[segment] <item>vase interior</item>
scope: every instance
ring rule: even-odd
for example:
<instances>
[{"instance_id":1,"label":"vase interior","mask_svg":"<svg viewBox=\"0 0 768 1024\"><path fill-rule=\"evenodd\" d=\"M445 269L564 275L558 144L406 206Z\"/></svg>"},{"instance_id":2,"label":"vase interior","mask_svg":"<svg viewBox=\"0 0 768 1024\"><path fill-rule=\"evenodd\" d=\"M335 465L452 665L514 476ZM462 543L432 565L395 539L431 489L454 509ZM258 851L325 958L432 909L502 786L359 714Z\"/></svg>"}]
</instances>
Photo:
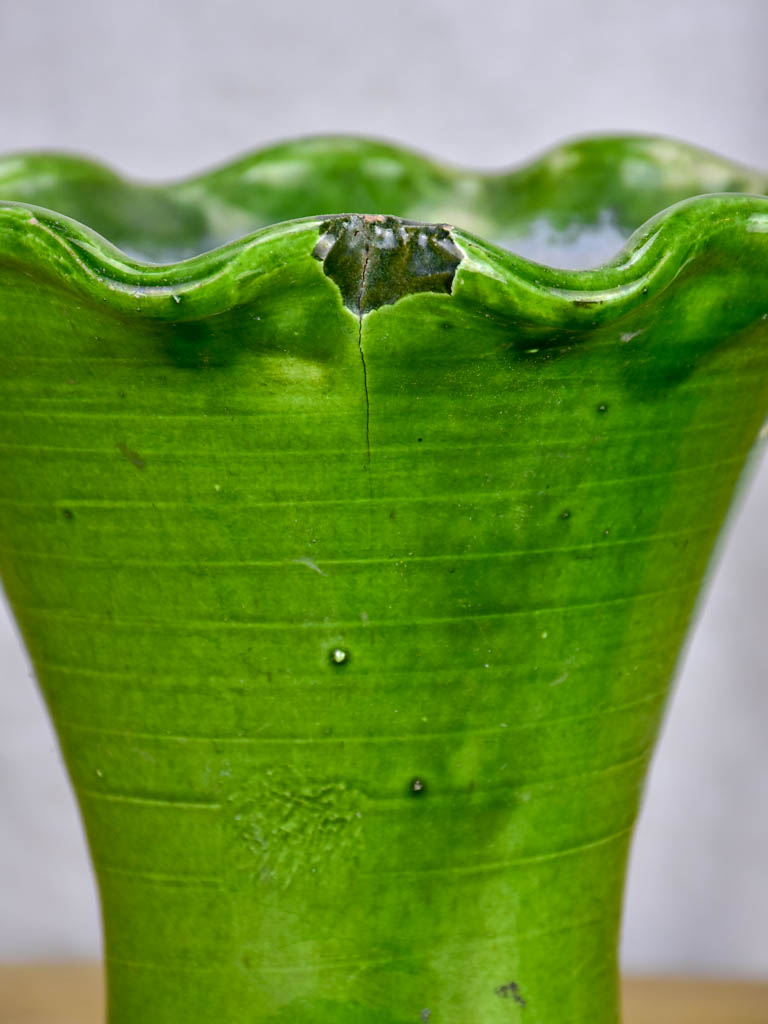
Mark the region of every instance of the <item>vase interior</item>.
<instances>
[{"instance_id":1,"label":"vase interior","mask_svg":"<svg viewBox=\"0 0 768 1024\"><path fill-rule=\"evenodd\" d=\"M441 166L417 154L385 144L350 138L319 137L286 143L255 153L194 179L159 185L135 183L89 161L57 154L10 157L0 161L0 199L37 205L80 221L137 261L157 264L174 263L203 254L271 224L306 217L351 213L386 214L429 223L450 223L533 262L570 270L593 268L614 260L631 234L653 215L686 198L717 192L765 192L764 178L698 149L669 140L650 138L594 138L563 145L520 168L503 172L475 172Z\"/></svg>"}]
</instances>

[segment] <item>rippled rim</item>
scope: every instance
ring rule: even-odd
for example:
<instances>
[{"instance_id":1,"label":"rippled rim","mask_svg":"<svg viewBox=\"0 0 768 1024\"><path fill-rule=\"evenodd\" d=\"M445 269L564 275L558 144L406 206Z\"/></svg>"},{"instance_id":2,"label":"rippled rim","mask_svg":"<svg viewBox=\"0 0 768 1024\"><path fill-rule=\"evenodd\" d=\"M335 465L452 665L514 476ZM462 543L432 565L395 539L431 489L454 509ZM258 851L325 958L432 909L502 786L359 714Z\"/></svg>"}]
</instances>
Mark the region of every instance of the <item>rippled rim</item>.
<instances>
[{"instance_id":1,"label":"rippled rim","mask_svg":"<svg viewBox=\"0 0 768 1024\"><path fill-rule=\"evenodd\" d=\"M530 261L455 226L450 232L464 257L456 273L454 292L466 285L474 274L483 277L483 304L534 322L577 327L619 317L647 296L666 287L685 267L722 246L730 251L758 244L765 253L765 283L768 290L768 198L758 194L715 193L684 200L663 210L640 227L612 260L594 269L573 271L547 267ZM160 266L132 258L85 225L55 212L23 203L0 201L0 258L50 276L116 310L155 319L186 320L213 315L248 301L254 283L267 271L265 258L277 242L288 243L296 259L310 255L326 216L306 217L274 224L195 257ZM50 176L58 168L62 178L86 165L104 174L112 173L86 161L58 155L33 154L19 159L28 176L44 166ZM191 181L214 191L216 176L265 163L263 151ZM732 167L734 175L760 186L763 179L717 158L719 171ZM514 181L536 164L520 170L485 176L486 180ZM415 159L409 151L387 146L390 158ZM544 156L536 163L553 162L565 146ZM686 154L699 152L680 144L660 140ZM365 140L349 138L350 145L367 146ZM562 174L577 173L564 160ZM455 176L478 177L476 172L456 172Z\"/></svg>"}]
</instances>

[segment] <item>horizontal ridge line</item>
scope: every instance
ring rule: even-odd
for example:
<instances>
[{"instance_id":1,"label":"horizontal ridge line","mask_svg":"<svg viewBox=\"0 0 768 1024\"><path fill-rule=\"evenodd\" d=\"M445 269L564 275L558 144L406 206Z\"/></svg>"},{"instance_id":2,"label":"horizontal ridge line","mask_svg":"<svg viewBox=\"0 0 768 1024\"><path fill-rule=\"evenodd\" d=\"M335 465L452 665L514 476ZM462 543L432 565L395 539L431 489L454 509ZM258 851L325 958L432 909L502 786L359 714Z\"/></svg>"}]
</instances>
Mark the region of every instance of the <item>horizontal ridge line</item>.
<instances>
[{"instance_id":1,"label":"horizontal ridge line","mask_svg":"<svg viewBox=\"0 0 768 1024\"><path fill-rule=\"evenodd\" d=\"M54 560L113 569L125 567L136 568L278 568L294 565L313 568L309 561L315 562L316 568L363 565L388 565L393 566L425 563L475 561L520 557L535 555L590 551L652 543L706 532L716 527L716 523L707 523L677 531L611 540L600 540L581 544L534 548L516 548L499 551L478 552L440 553L424 555L399 555L357 558L325 558L319 555L316 560L307 557L274 559L212 560L177 560L163 561L117 558L113 559L88 557L47 551L28 551L0 546L0 553L16 556L23 559L35 559Z\"/></svg>"},{"instance_id":2,"label":"horizontal ridge line","mask_svg":"<svg viewBox=\"0 0 768 1024\"><path fill-rule=\"evenodd\" d=\"M202 801L178 800L167 798L142 796L112 792L102 792L78 786L77 790L78 794L87 798L111 802L161 807L173 807L182 810L190 809L207 810L221 810L221 804L217 802Z\"/></svg>"},{"instance_id":3,"label":"horizontal ridge line","mask_svg":"<svg viewBox=\"0 0 768 1024\"><path fill-rule=\"evenodd\" d=\"M577 602L563 605L543 606L455 616L432 616L410 619L370 619L367 623L361 620L319 621L189 620L185 621L126 619L74 614L66 610L38 608L15 603L14 608L29 615L106 627L151 631L187 632L216 630L243 631L251 630L274 631L297 630L304 631L319 630L335 632L339 630L369 630L373 628L412 628L418 626L462 624L498 620L528 615L534 616L592 608L603 608L610 605L643 600L689 590L698 586L699 578L677 585L656 590L616 596L597 601Z\"/></svg>"},{"instance_id":4,"label":"horizontal ridge line","mask_svg":"<svg viewBox=\"0 0 768 1024\"><path fill-rule=\"evenodd\" d=\"M223 743L235 745L265 744L298 745L310 745L330 743L379 743L416 742L435 739L448 739L459 736L509 735L531 729L600 717L625 712L654 702L667 693L667 686L628 703L597 708L582 712L548 718L541 717L518 724L499 723L489 726L430 732L426 731L404 734L380 734L340 735L309 737L256 735L247 737L225 736L191 736L157 733L141 733L128 730L106 729L79 723L57 720L57 728L67 731L89 732L98 735L124 737L129 739L167 740L172 742L207 743Z\"/></svg>"}]
</instances>

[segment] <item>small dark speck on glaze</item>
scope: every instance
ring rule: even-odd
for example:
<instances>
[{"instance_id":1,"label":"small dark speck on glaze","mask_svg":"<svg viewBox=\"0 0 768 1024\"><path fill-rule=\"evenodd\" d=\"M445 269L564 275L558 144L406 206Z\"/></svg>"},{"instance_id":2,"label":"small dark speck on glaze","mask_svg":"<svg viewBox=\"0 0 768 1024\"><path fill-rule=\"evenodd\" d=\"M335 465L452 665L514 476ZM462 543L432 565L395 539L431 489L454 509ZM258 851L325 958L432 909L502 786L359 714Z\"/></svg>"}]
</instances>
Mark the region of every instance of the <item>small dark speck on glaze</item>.
<instances>
[{"instance_id":1,"label":"small dark speck on glaze","mask_svg":"<svg viewBox=\"0 0 768 1024\"><path fill-rule=\"evenodd\" d=\"M560 514L560 518L564 520L569 519L571 514L569 510L565 509L567 510L563 510Z\"/></svg>"},{"instance_id":2,"label":"small dark speck on glaze","mask_svg":"<svg viewBox=\"0 0 768 1024\"><path fill-rule=\"evenodd\" d=\"M495 994L503 998L511 998L522 1007L526 1007L526 1001L523 997L516 982L511 981L506 984L500 985L494 990Z\"/></svg>"},{"instance_id":3,"label":"small dark speck on glaze","mask_svg":"<svg viewBox=\"0 0 768 1024\"><path fill-rule=\"evenodd\" d=\"M74 513L69 509L63 509L62 514L65 519L72 520L74 517Z\"/></svg>"},{"instance_id":4,"label":"small dark speck on glaze","mask_svg":"<svg viewBox=\"0 0 768 1024\"><path fill-rule=\"evenodd\" d=\"M123 442L118 442L117 446L122 455L135 466L139 469L143 469L147 466L145 460L136 452L132 450Z\"/></svg>"},{"instance_id":5,"label":"small dark speck on glaze","mask_svg":"<svg viewBox=\"0 0 768 1024\"><path fill-rule=\"evenodd\" d=\"M417 440L417 442L421 443L423 440L423 438L422 437L418 437Z\"/></svg>"}]
</instances>

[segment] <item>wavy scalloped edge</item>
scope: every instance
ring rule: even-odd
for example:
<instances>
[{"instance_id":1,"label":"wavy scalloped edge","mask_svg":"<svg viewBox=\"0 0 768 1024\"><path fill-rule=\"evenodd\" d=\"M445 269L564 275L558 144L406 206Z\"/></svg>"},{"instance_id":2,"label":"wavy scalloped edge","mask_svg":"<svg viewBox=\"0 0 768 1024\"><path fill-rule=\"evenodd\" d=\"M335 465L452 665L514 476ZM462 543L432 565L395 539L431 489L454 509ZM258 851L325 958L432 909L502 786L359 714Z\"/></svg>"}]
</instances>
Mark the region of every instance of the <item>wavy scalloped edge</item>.
<instances>
[{"instance_id":1,"label":"wavy scalloped edge","mask_svg":"<svg viewBox=\"0 0 768 1024\"><path fill-rule=\"evenodd\" d=\"M701 195L675 203L644 222L612 260L592 270L563 270L534 263L456 226L449 230L463 257L454 277L454 294L475 274L484 278L483 303L498 311L530 322L578 328L623 316L630 308L669 285L683 268L719 247L736 248L757 242L765 254L765 280L768 293L768 199L764 195L727 192ZM213 315L247 302L257 280L268 271L266 256L282 242L295 246L293 253L310 258L327 213L275 223L187 260L159 265L132 258L89 227L64 215L27 203L0 201L0 259L24 265L123 313L165 320L189 320ZM690 146L663 139L589 139L561 146L520 169L493 174L449 169L407 150L363 139L342 137L301 140L257 152L227 166L173 186L133 186L97 163L69 156L38 154L0 159L0 184L7 183L9 166L15 161L18 174L52 174L55 166L63 182L68 174L104 176L127 187L160 191L201 190L215 196L217 179L253 180L253 168L275 168L289 148L295 159L298 146L311 168L312 153L321 147L326 155L341 146L348 160L349 149L404 164L415 162L462 190L471 182L510 187L541 170L564 177L577 172L578 154L595 145L663 147L667 159L698 167L703 177L720 175L766 187L761 176Z\"/></svg>"}]
</instances>

